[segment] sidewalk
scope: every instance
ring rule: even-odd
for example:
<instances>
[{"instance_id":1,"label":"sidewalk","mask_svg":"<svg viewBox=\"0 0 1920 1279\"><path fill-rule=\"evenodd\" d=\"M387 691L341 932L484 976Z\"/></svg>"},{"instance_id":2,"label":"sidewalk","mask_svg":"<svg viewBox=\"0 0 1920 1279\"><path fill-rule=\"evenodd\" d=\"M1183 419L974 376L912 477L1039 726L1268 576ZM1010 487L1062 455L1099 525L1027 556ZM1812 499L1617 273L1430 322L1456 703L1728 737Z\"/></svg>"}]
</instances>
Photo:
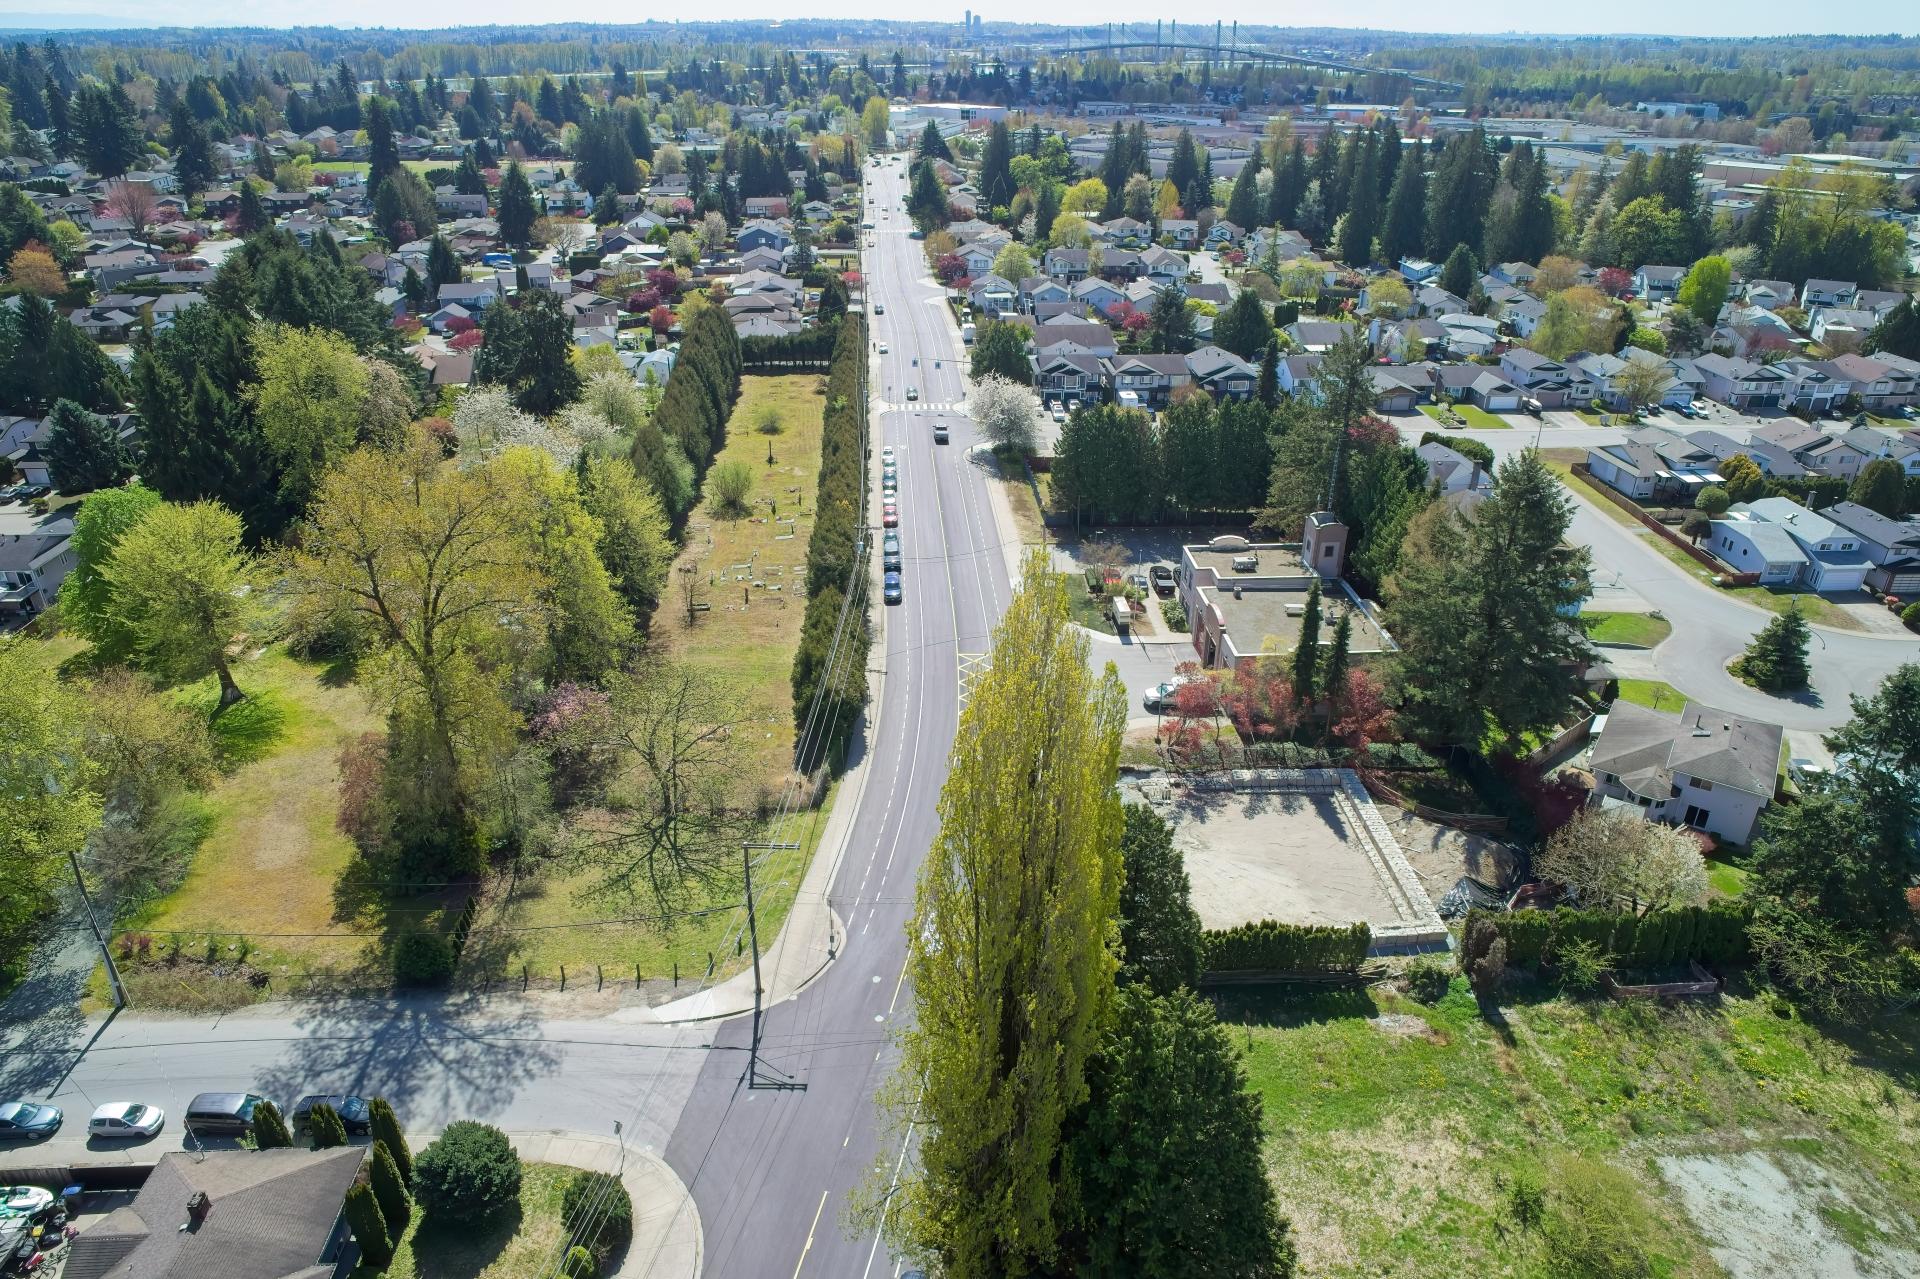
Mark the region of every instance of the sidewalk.
<instances>
[{"instance_id":1,"label":"sidewalk","mask_svg":"<svg viewBox=\"0 0 1920 1279\"><path fill-rule=\"evenodd\" d=\"M696 1279L702 1271L704 1240L699 1214L689 1191L664 1160L649 1150L625 1149L612 1138L556 1131L510 1132L506 1134L523 1161L549 1163L601 1172L618 1172L634 1206L634 1234L621 1266L609 1279ZM432 1136L408 1134L416 1153L432 1140Z\"/></svg>"}]
</instances>

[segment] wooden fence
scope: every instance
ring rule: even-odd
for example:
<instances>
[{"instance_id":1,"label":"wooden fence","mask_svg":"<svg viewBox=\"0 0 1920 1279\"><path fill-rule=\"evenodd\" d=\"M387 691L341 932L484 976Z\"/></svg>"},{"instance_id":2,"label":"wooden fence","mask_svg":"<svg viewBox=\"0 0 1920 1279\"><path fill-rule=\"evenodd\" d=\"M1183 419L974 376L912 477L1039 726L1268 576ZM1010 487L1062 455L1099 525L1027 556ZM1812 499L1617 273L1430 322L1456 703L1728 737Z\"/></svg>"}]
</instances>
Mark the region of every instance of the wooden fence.
<instances>
[{"instance_id":1,"label":"wooden fence","mask_svg":"<svg viewBox=\"0 0 1920 1279\"><path fill-rule=\"evenodd\" d=\"M1371 794L1421 818L1468 832L1492 833L1505 831L1509 824L1508 819L1502 816L1490 814L1461 814L1433 808L1411 800L1379 777L1367 772L1362 772L1362 781Z\"/></svg>"},{"instance_id":2,"label":"wooden fence","mask_svg":"<svg viewBox=\"0 0 1920 1279\"><path fill-rule=\"evenodd\" d=\"M1641 998L1697 998L1712 997L1722 993L1724 981L1705 970L1697 961L1689 961L1689 968L1695 980L1689 981L1634 985L1624 985L1616 981L1611 973L1601 974L1601 984L1611 998L1618 1000Z\"/></svg>"}]
</instances>

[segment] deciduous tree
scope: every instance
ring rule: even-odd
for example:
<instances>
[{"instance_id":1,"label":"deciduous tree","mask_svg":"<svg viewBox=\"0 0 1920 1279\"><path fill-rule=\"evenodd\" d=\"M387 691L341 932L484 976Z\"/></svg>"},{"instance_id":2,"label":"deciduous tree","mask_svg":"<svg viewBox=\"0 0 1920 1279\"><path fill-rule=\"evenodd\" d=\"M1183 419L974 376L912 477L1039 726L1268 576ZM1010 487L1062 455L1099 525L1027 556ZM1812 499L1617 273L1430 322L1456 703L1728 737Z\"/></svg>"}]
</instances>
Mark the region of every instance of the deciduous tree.
<instances>
[{"instance_id":1,"label":"deciduous tree","mask_svg":"<svg viewBox=\"0 0 1920 1279\"><path fill-rule=\"evenodd\" d=\"M103 572L115 606L123 612L137 652L155 670L172 679L194 679L210 671L219 679L221 708L244 698L232 675L227 650L245 634L255 614L252 557L242 548L243 530L239 517L215 501L155 506L121 535Z\"/></svg>"},{"instance_id":2,"label":"deciduous tree","mask_svg":"<svg viewBox=\"0 0 1920 1279\"><path fill-rule=\"evenodd\" d=\"M1637 812L1592 808L1582 810L1550 837L1534 868L1540 876L1570 889L1580 903L1597 908L1625 908L1638 913L1704 903L1709 886L1699 843L1685 830L1648 821Z\"/></svg>"}]
</instances>

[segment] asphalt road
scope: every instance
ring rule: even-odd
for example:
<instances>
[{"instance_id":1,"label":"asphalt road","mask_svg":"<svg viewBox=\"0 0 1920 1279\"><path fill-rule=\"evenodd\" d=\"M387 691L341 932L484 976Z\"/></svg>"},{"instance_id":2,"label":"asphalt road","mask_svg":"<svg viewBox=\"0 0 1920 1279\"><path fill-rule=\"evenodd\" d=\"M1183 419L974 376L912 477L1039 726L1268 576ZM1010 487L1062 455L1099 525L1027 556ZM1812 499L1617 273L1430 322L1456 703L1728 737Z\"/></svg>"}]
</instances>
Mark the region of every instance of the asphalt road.
<instances>
[{"instance_id":1,"label":"asphalt road","mask_svg":"<svg viewBox=\"0 0 1920 1279\"><path fill-rule=\"evenodd\" d=\"M977 437L969 420L948 408L964 399L961 347L902 210L905 176L890 164L880 167L869 202L875 245L866 255L869 304L886 308L871 320L873 338L889 348L878 360L874 387L891 408L876 417L873 447L894 446L899 466L904 602L886 608L886 671L878 703L869 708L868 778L829 900L848 930L844 952L819 980L766 1015L758 1088L750 1083L739 1051L715 1052L703 1064L666 1155L690 1188L701 1213L707 1247L706 1274L715 1278L894 1275L898 1268L873 1232L853 1235L843 1222L850 1196L880 1159L897 1170L911 1137L878 1131L874 1095L894 1066L892 1034L911 1013L911 991L904 986L905 942L917 872L938 826L936 805L958 716L963 670L987 650L990 629L1010 598L1004 560L989 506L986 471L969 456ZM746 1046L751 1023L743 1017L720 1026L715 1040L727 1050ZM934 421L947 421L951 443L933 443Z\"/></svg>"}]
</instances>

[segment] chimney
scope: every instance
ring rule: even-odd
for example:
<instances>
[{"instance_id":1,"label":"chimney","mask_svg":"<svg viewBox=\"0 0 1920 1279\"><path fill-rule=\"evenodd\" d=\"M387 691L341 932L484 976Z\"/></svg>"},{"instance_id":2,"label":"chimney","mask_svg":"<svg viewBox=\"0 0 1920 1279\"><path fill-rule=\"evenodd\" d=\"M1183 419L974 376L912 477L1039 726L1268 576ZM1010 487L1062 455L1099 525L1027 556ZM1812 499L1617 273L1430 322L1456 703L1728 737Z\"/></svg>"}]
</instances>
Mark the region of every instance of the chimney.
<instances>
[{"instance_id":1,"label":"chimney","mask_svg":"<svg viewBox=\"0 0 1920 1279\"><path fill-rule=\"evenodd\" d=\"M211 1201L205 1191L195 1191L188 1200L187 1209L190 1227L196 1227L203 1223L211 1209Z\"/></svg>"}]
</instances>

